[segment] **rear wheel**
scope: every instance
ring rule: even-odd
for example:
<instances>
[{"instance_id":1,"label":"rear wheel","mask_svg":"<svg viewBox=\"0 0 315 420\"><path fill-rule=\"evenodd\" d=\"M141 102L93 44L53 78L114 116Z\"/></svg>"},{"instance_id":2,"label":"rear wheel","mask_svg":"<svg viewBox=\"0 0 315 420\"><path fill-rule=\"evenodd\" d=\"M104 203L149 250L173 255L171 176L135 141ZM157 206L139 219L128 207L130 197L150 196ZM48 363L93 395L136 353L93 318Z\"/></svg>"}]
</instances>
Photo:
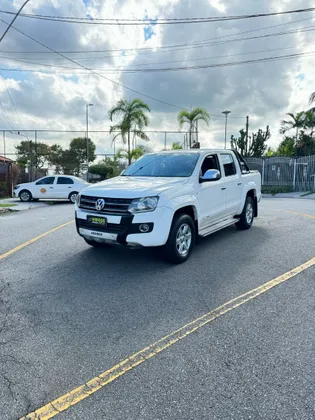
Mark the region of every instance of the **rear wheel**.
<instances>
[{"instance_id":1,"label":"rear wheel","mask_svg":"<svg viewBox=\"0 0 315 420\"><path fill-rule=\"evenodd\" d=\"M87 238L84 238L85 242L89 245L93 247L99 248L103 248L110 247L110 245L105 243L95 241L86 239Z\"/></svg>"},{"instance_id":2,"label":"rear wheel","mask_svg":"<svg viewBox=\"0 0 315 420\"><path fill-rule=\"evenodd\" d=\"M252 226L254 218L254 201L252 197L247 197L242 214L241 214L239 222L236 223L236 227L241 230L247 230Z\"/></svg>"},{"instance_id":3,"label":"rear wheel","mask_svg":"<svg viewBox=\"0 0 315 420\"><path fill-rule=\"evenodd\" d=\"M171 262L175 264L180 264L186 261L189 257L193 248L195 241L196 232L194 223L191 217L185 214L179 214L174 218L168 240L164 248L164 254L166 259Z\"/></svg>"},{"instance_id":4,"label":"rear wheel","mask_svg":"<svg viewBox=\"0 0 315 420\"><path fill-rule=\"evenodd\" d=\"M78 192L73 192L71 193L70 193L69 197L68 197L71 203L75 203L76 200L78 195Z\"/></svg>"},{"instance_id":5,"label":"rear wheel","mask_svg":"<svg viewBox=\"0 0 315 420\"><path fill-rule=\"evenodd\" d=\"M23 202L27 202L31 201L32 197L32 195L30 191L26 190L22 190L19 195L20 200Z\"/></svg>"}]
</instances>

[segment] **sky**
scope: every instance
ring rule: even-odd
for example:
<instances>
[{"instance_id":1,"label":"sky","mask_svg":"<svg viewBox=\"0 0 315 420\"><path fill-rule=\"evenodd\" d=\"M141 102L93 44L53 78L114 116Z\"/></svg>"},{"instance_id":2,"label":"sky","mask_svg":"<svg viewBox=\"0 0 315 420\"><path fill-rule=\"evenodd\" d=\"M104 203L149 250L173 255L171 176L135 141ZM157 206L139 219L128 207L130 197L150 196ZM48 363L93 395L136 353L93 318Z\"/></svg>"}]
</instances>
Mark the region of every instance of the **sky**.
<instances>
[{"instance_id":1,"label":"sky","mask_svg":"<svg viewBox=\"0 0 315 420\"><path fill-rule=\"evenodd\" d=\"M209 126L201 122L199 126L201 147L224 147L224 110L231 110L228 120L228 141L233 133L236 137L240 129L245 128L246 116L249 115L250 133L269 125L272 135L268 145L275 148L281 140L279 130L281 121L287 112L296 112L307 109L309 95L315 91L315 54L284 60L175 71L126 73L127 69L164 68L215 65L292 54L315 52L315 13L313 12L232 21L191 24L161 25L156 20L166 18L214 17L277 12L312 7L312 0L267 0L263 2L256 0L116 0L30 0L22 13L56 16L86 17L88 22L95 22L94 18L119 19L146 19L145 25L137 26L80 24L46 21L19 16L13 25L18 30L83 65L102 73L103 77L85 70L65 58L53 53L12 28L0 44L0 128L13 131L6 134L6 152L13 154L15 145L26 138L22 130L76 130L82 133L39 132L37 139L48 144L58 143L65 147L73 137L85 134L86 104L93 103L89 110L89 131L108 130L111 124L107 112L118 100L140 98L151 107L149 131L179 131L177 115L181 108L204 107L212 116ZM105 133L90 133L99 153L113 153L111 136ZM165 133L150 133L150 148L160 150L164 147ZM25 0L1 0L1 11L17 11ZM167 133L166 140L168 148L174 140L183 143L185 126L182 133ZM13 17L0 11L0 19L9 22ZM8 26L0 20L0 36ZM28 139L34 139L34 132L28 132ZM3 154L3 145L0 137L0 154ZM164 48L179 44L177 48ZM140 94L159 99L160 102Z\"/></svg>"}]
</instances>

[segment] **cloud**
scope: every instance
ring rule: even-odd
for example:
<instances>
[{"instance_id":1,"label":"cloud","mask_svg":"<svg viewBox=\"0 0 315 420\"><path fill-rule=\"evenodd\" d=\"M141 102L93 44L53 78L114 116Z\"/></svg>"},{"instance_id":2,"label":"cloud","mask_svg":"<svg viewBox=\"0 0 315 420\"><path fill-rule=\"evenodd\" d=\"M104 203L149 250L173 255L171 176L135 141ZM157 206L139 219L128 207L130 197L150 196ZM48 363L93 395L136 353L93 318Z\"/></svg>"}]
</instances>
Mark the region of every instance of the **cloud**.
<instances>
[{"instance_id":1,"label":"cloud","mask_svg":"<svg viewBox=\"0 0 315 420\"><path fill-rule=\"evenodd\" d=\"M313 7L311 0L289 0L262 2L256 5L250 0L198 0L198 6L192 0L121 0L90 1L32 0L24 10L28 13L63 16L89 16L94 17L151 19L148 26L117 26L83 25L35 20L19 16L14 26L54 49L61 51L83 65L98 71L114 69L114 73L104 75L118 84L92 74L82 74L83 70L71 70L67 76L53 66L77 66L63 58L51 53L12 29L8 33L1 45L0 54L2 65L7 70L2 72L18 113L17 117L5 88L0 80L0 128L8 128L7 117L15 128L79 130L85 135L85 103L93 103L94 107L90 111L90 130L109 130L108 110L120 98L132 99L138 96L145 100L152 109L150 129L164 132L151 134L152 146L158 149L164 147L165 131L179 130L176 118L179 109L147 98L123 88L121 84L175 106L189 108L199 106L207 108L212 116L210 126L200 125L200 139L203 146L222 147L224 140L224 109L232 110L228 122L228 133L236 135L245 125L246 114L250 116L250 132L270 124L272 135L270 145L280 143L279 125L286 112L296 112L306 107L309 94L315 90L314 56L295 59L173 72L138 73L130 74L122 73L120 69L183 67L202 65L216 65L260 58L312 51L315 38L314 32L232 41L236 38L247 38L312 26L311 13L222 22L182 25L156 25L155 18L236 15ZM110 135L93 134L99 153L112 152ZM72 133L64 134L40 134L48 142L59 142L64 145L71 139ZM2 9L16 11L20 5L20 1L5 0ZM173 133L167 135L167 144L183 140L183 134ZM14 68L28 70L41 69L52 74L9 71ZM15 136L8 146L12 153L19 137ZM181 43L181 49L159 48ZM0 18L9 21L12 16L0 14ZM0 34L7 26L0 22ZM96 51L89 54L76 51ZM190 45L206 40L204 44ZM151 47L151 51L138 49ZM15 59L33 62L28 64Z\"/></svg>"}]
</instances>

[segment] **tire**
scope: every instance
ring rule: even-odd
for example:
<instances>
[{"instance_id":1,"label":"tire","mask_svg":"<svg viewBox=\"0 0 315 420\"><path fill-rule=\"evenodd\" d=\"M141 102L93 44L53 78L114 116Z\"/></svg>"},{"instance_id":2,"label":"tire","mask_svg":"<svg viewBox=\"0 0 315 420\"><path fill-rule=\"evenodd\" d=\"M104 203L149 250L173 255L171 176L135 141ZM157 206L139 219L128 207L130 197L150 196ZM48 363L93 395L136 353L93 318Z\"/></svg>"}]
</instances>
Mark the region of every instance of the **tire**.
<instances>
[{"instance_id":1,"label":"tire","mask_svg":"<svg viewBox=\"0 0 315 420\"><path fill-rule=\"evenodd\" d=\"M241 215L240 216L240 221L236 223L236 227L240 230L246 230L250 229L253 223L254 219L254 201L252 197L247 197L245 203L243 211Z\"/></svg>"},{"instance_id":2,"label":"tire","mask_svg":"<svg viewBox=\"0 0 315 420\"><path fill-rule=\"evenodd\" d=\"M108 244L95 241L86 239L87 238L84 238L85 242L89 245L96 248L103 248L110 247L110 245Z\"/></svg>"},{"instance_id":3,"label":"tire","mask_svg":"<svg viewBox=\"0 0 315 420\"><path fill-rule=\"evenodd\" d=\"M22 190L19 194L19 197L22 202L30 202L32 199L32 195L30 191L26 190Z\"/></svg>"},{"instance_id":4,"label":"tire","mask_svg":"<svg viewBox=\"0 0 315 420\"><path fill-rule=\"evenodd\" d=\"M174 219L171 228L168 240L164 248L164 256L166 260L174 264L180 264L185 262L189 258L195 243L196 234L195 225L191 217L185 214L178 214Z\"/></svg>"},{"instance_id":5,"label":"tire","mask_svg":"<svg viewBox=\"0 0 315 420\"><path fill-rule=\"evenodd\" d=\"M71 192L69 195L68 200L69 198L70 202L74 204L77 198L78 194L78 192Z\"/></svg>"}]
</instances>

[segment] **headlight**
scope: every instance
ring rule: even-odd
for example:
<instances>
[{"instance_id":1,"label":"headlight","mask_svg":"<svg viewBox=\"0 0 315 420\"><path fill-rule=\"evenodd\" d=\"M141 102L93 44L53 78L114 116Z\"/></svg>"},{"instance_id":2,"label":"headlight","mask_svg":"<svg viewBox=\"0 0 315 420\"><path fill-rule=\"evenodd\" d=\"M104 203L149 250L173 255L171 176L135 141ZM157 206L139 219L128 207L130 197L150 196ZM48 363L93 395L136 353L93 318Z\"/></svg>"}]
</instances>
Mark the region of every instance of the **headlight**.
<instances>
[{"instance_id":1,"label":"headlight","mask_svg":"<svg viewBox=\"0 0 315 420\"><path fill-rule=\"evenodd\" d=\"M142 198L133 200L129 206L128 210L132 213L147 212L154 211L157 205L158 201L158 197L144 197L146 198Z\"/></svg>"},{"instance_id":2,"label":"headlight","mask_svg":"<svg viewBox=\"0 0 315 420\"><path fill-rule=\"evenodd\" d=\"M81 196L82 195L78 194L76 199L76 203L79 207L80 205L80 200Z\"/></svg>"},{"instance_id":3,"label":"headlight","mask_svg":"<svg viewBox=\"0 0 315 420\"><path fill-rule=\"evenodd\" d=\"M14 188L14 190L16 190L20 188L20 185L16 185Z\"/></svg>"}]
</instances>

